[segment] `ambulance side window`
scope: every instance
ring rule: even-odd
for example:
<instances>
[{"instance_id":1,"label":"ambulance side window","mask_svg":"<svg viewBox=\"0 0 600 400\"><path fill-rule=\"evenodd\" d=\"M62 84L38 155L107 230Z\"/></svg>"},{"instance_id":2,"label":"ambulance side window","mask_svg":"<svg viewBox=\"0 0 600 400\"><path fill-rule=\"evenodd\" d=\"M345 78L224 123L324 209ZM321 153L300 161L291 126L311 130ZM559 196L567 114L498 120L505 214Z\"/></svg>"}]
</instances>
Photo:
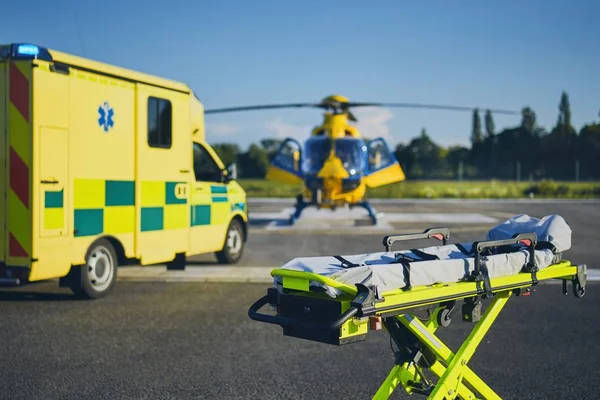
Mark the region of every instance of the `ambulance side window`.
<instances>
[{"instance_id":1,"label":"ambulance side window","mask_svg":"<svg viewBox=\"0 0 600 400\"><path fill-rule=\"evenodd\" d=\"M148 144L150 147L165 148L171 148L172 142L172 106L169 100L152 97L148 97L148 108L147 112L148 118Z\"/></svg>"},{"instance_id":2,"label":"ambulance side window","mask_svg":"<svg viewBox=\"0 0 600 400\"><path fill-rule=\"evenodd\" d=\"M204 147L194 142L193 145L193 158L195 177L197 182L221 182L222 172L214 160Z\"/></svg>"}]
</instances>

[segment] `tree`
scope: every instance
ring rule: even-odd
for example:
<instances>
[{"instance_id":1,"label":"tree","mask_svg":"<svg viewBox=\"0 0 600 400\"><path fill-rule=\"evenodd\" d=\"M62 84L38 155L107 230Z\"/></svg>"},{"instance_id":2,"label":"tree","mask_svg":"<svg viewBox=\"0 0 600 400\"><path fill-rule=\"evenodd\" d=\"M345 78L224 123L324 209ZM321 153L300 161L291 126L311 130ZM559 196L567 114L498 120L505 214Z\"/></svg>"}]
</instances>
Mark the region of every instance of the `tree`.
<instances>
[{"instance_id":1,"label":"tree","mask_svg":"<svg viewBox=\"0 0 600 400\"><path fill-rule=\"evenodd\" d=\"M534 111L529 107L524 107L521 111L522 116L521 127L525 132L529 134L533 134L535 129L536 121L536 115Z\"/></svg>"},{"instance_id":2,"label":"tree","mask_svg":"<svg viewBox=\"0 0 600 400\"><path fill-rule=\"evenodd\" d=\"M212 147L223 162L226 165L236 162L237 158L241 152L239 147L237 144L227 143L219 143L211 145Z\"/></svg>"},{"instance_id":3,"label":"tree","mask_svg":"<svg viewBox=\"0 0 600 400\"><path fill-rule=\"evenodd\" d=\"M582 127L577 142L577 152L580 164L581 176L580 178L586 179L596 179L600 178L600 159L597 154L600 154L600 124L594 124L587 124Z\"/></svg>"},{"instance_id":4,"label":"tree","mask_svg":"<svg viewBox=\"0 0 600 400\"><path fill-rule=\"evenodd\" d=\"M411 140L410 144L405 148L406 155L401 154L406 158L406 168L407 174L412 178L428 178L438 176L444 172L449 172L443 166L443 158L445 150L433 142L428 135L425 128L422 128L419 136Z\"/></svg>"},{"instance_id":5,"label":"tree","mask_svg":"<svg viewBox=\"0 0 600 400\"><path fill-rule=\"evenodd\" d=\"M265 138L267 139L262 139L261 138L260 143L262 147L267 153L269 161L271 161L276 153L279 147L283 141L279 139L269 138Z\"/></svg>"},{"instance_id":6,"label":"tree","mask_svg":"<svg viewBox=\"0 0 600 400\"><path fill-rule=\"evenodd\" d=\"M269 163L266 151L255 144L251 144L247 152L240 154L238 158L241 169L241 176L244 178L264 178Z\"/></svg>"},{"instance_id":7,"label":"tree","mask_svg":"<svg viewBox=\"0 0 600 400\"><path fill-rule=\"evenodd\" d=\"M493 137L495 132L495 127L492 115L490 110L488 109L485 114L485 126L487 137Z\"/></svg>"},{"instance_id":8,"label":"tree","mask_svg":"<svg viewBox=\"0 0 600 400\"><path fill-rule=\"evenodd\" d=\"M473 113L473 124L472 128L471 141L473 145L474 145L478 144L482 142L482 134L481 123L478 109L475 109Z\"/></svg>"},{"instance_id":9,"label":"tree","mask_svg":"<svg viewBox=\"0 0 600 400\"><path fill-rule=\"evenodd\" d=\"M571 133L575 133L574 129L571 125L571 116L570 105L567 93L564 90L561 95L561 99L559 105L559 114L557 126L558 132L565 136Z\"/></svg>"}]
</instances>

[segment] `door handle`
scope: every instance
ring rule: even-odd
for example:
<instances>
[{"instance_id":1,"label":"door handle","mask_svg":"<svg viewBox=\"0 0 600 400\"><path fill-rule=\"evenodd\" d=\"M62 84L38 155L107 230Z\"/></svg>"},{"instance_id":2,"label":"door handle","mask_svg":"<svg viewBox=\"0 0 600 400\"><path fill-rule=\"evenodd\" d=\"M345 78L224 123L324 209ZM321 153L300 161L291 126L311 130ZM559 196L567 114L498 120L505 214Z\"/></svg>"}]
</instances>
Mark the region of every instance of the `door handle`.
<instances>
[{"instance_id":1,"label":"door handle","mask_svg":"<svg viewBox=\"0 0 600 400\"><path fill-rule=\"evenodd\" d=\"M58 184L58 182L55 178L51 178L49 179L41 180L40 182L43 184Z\"/></svg>"},{"instance_id":2,"label":"door handle","mask_svg":"<svg viewBox=\"0 0 600 400\"><path fill-rule=\"evenodd\" d=\"M182 169L178 172L183 173L188 173L191 171L186 169Z\"/></svg>"},{"instance_id":3,"label":"door handle","mask_svg":"<svg viewBox=\"0 0 600 400\"><path fill-rule=\"evenodd\" d=\"M202 191L205 189L202 187L196 187L195 190L198 191Z\"/></svg>"}]
</instances>

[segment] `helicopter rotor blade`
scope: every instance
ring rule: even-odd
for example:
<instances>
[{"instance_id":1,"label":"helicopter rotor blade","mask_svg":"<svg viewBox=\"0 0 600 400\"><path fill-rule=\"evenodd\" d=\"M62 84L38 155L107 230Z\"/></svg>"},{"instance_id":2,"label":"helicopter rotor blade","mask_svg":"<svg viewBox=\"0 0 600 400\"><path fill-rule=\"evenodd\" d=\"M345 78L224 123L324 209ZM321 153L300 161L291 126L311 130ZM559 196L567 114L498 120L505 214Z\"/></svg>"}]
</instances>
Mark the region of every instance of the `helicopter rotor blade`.
<instances>
[{"instance_id":1,"label":"helicopter rotor blade","mask_svg":"<svg viewBox=\"0 0 600 400\"><path fill-rule=\"evenodd\" d=\"M307 103L293 103L289 104L277 104L265 105L245 106L235 107L216 109L209 109L204 111L205 114L211 114L231 112L245 111L256 110L271 109L292 108L298 108L309 107L314 108L319 107L323 107L323 104Z\"/></svg>"},{"instance_id":2,"label":"helicopter rotor blade","mask_svg":"<svg viewBox=\"0 0 600 400\"><path fill-rule=\"evenodd\" d=\"M439 105L429 104L407 103L387 103L365 102L349 102L344 104L346 104L348 108L361 107L392 107L411 108L434 109L442 110L461 111L473 111L477 109L481 110L485 110L485 108L473 107L459 106ZM490 109L490 112L498 114L505 114L514 115L519 113L516 111L506 110Z\"/></svg>"},{"instance_id":3,"label":"helicopter rotor blade","mask_svg":"<svg viewBox=\"0 0 600 400\"><path fill-rule=\"evenodd\" d=\"M429 104L409 103L392 103L370 102L340 102L335 101L331 102L307 103L270 104L262 105L243 106L215 109L208 109L203 112L206 114L212 114L232 112L273 109L294 108L319 108L328 109L341 107L348 114L350 121L357 121L356 117L350 112L349 108L362 107L388 107L411 108L429 109L459 111L467 111L471 112L477 110L486 110L482 107L473 107ZM502 114L515 115L520 113L516 111L495 109L490 109L490 112L497 114Z\"/></svg>"}]
</instances>

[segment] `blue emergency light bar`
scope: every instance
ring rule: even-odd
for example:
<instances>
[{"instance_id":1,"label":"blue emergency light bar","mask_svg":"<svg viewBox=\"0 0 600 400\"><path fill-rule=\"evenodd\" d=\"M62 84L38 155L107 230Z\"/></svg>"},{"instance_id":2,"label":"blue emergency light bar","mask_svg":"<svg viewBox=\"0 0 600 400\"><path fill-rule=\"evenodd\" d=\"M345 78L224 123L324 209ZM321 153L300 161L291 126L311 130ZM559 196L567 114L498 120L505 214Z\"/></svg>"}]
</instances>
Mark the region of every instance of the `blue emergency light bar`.
<instances>
[{"instance_id":1,"label":"blue emergency light bar","mask_svg":"<svg viewBox=\"0 0 600 400\"><path fill-rule=\"evenodd\" d=\"M23 60L30 60L37 59L52 62L53 58L47 49L33 44L25 43L17 43L4 47L0 47L0 58L4 59Z\"/></svg>"},{"instance_id":2,"label":"blue emergency light bar","mask_svg":"<svg viewBox=\"0 0 600 400\"><path fill-rule=\"evenodd\" d=\"M37 57L39 54L40 50L38 46L30 44L21 44L17 46L17 54L19 55L28 56L33 56Z\"/></svg>"}]
</instances>

